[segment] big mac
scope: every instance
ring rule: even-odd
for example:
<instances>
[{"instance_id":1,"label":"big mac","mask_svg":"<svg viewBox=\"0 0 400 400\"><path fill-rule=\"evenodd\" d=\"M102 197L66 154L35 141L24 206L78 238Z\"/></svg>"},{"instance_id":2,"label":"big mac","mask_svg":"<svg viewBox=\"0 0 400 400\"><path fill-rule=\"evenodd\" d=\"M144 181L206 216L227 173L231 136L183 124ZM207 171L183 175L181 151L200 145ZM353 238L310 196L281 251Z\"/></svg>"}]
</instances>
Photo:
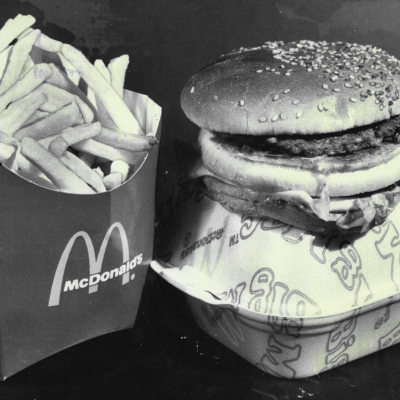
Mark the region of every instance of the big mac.
<instances>
[{"instance_id":1,"label":"big mac","mask_svg":"<svg viewBox=\"0 0 400 400\"><path fill-rule=\"evenodd\" d=\"M181 94L182 107L188 118L200 127L199 141L204 167L199 170L212 197L230 211L261 217L270 217L312 232L327 234L335 231L348 232L364 232L382 223L400 200L400 116L400 61L374 46L340 42L331 43L302 40L298 42L268 42L258 47L241 49L222 56L189 79Z\"/></svg>"}]
</instances>

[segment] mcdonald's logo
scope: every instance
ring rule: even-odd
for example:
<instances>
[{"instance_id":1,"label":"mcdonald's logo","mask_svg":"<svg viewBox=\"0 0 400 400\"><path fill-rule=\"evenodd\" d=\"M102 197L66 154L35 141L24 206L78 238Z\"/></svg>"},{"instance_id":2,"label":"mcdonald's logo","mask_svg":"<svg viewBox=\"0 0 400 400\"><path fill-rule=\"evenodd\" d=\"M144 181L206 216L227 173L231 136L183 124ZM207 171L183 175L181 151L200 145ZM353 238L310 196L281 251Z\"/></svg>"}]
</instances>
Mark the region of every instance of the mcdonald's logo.
<instances>
[{"instance_id":1,"label":"mcdonald's logo","mask_svg":"<svg viewBox=\"0 0 400 400\"><path fill-rule=\"evenodd\" d=\"M97 292L99 283L104 282L122 275L122 285L126 284L131 280L130 275L130 271L142 262L142 254L138 254L132 259L130 259L128 240L125 230L120 222L116 222L111 225L106 234L101 245L97 258L96 257L95 250L91 239L87 232L83 231L79 231L71 237L64 250L59 261L55 274L50 294L48 307L58 306L60 302L61 293L81 289L88 288L88 294ZM67 263L69 259L71 251L75 243L78 238L82 238L85 242L88 253L89 273L88 278L68 280L64 283L64 275ZM115 229L119 232L122 247L123 265L110 271L106 271L102 273L102 266L105 252L112 234Z\"/></svg>"}]
</instances>

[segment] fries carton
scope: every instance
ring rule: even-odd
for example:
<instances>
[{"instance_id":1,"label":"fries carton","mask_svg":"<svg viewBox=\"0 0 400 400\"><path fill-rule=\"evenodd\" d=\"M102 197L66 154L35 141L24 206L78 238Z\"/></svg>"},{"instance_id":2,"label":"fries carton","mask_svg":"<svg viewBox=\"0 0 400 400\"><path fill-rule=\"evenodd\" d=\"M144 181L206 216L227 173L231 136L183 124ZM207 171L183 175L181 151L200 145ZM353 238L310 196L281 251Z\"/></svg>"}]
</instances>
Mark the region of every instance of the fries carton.
<instances>
[{"instance_id":1,"label":"fries carton","mask_svg":"<svg viewBox=\"0 0 400 400\"><path fill-rule=\"evenodd\" d=\"M48 356L75 344L106 333L132 327L134 323L148 266L152 258L154 222L154 200L157 154L157 148L143 155L144 161L136 165L133 175L124 183L116 189L101 193L86 195L64 193L46 188L22 178L5 167L0 167L0 212L1 218L0 233L0 374L3 379ZM160 125L161 109L146 96L126 91L123 98L144 132L153 132L160 136Z\"/></svg>"},{"instance_id":2,"label":"fries carton","mask_svg":"<svg viewBox=\"0 0 400 400\"><path fill-rule=\"evenodd\" d=\"M156 260L151 265L161 276L186 294L192 312L199 326L207 333L265 372L278 377L299 378L314 375L398 343L400 330L400 261L399 254L400 208L395 209L386 222L364 235L342 235L319 236L270 219L259 219L230 213L209 198L198 180L182 178L175 188L156 236Z\"/></svg>"}]
</instances>

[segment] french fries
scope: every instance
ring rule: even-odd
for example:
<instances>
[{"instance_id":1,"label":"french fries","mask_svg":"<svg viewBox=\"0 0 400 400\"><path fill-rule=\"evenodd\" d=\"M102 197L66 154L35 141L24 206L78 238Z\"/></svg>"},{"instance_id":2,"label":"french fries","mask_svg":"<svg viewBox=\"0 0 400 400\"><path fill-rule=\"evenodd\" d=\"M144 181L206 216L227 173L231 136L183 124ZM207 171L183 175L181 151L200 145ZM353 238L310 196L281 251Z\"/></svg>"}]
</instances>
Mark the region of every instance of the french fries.
<instances>
[{"instance_id":1,"label":"french fries","mask_svg":"<svg viewBox=\"0 0 400 400\"><path fill-rule=\"evenodd\" d=\"M7 144L1 143L0 144L0 163L4 163L5 162L14 154L15 150L16 149L12 146Z\"/></svg>"},{"instance_id":2,"label":"french fries","mask_svg":"<svg viewBox=\"0 0 400 400\"><path fill-rule=\"evenodd\" d=\"M19 14L16 18L8 20L0 31L0 53L16 38L24 31L35 23L35 18L30 15L26 16Z\"/></svg>"},{"instance_id":3,"label":"french fries","mask_svg":"<svg viewBox=\"0 0 400 400\"><path fill-rule=\"evenodd\" d=\"M115 189L117 187L121 185L122 181L122 179L121 174L117 173L110 173L109 175L105 176L103 180L105 187L109 190Z\"/></svg>"},{"instance_id":4,"label":"french fries","mask_svg":"<svg viewBox=\"0 0 400 400\"><path fill-rule=\"evenodd\" d=\"M69 127L75 122L79 112L79 109L76 103L70 103L53 113L26 127L21 129L14 133L13 137L20 141L25 137L28 136L37 140L56 134Z\"/></svg>"},{"instance_id":5,"label":"french fries","mask_svg":"<svg viewBox=\"0 0 400 400\"><path fill-rule=\"evenodd\" d=\"M127 163L122 160L117 160L112 162L110 170L110 174L114 174L116 173L121 175L121 180L123 183L127 179L129 172L129 166Z\"/></svg>"},{"instance_id":6,"label":"french fries","mask_svg":"<svg viewBox=\"0 0 400 400\"><path fill-rule=\"evenodd\" d=\"M128 132L133 134L140 135L144 134L137 121L127 106L121 98L101 74L87 59L81 52L70 45L64 44L61 51L63 56L71 62L76 68L80 70L82 76L88 85L99 98L105 106L111 117L120 130Z\"/></svg>"},{"instance_id":7,"label":"french fries","mask_svg":"<svg viewBox=\"0 0 400 400\"><path fill-rule=\"evenodd\" d=\"M65 152L59 159L64 165L89 185L94 188L96 192L101 193L107 191L100 176L83 161L70 152Z\"/></svg>"},{"instance_id":8,"label":"french fries","mask_svg":"<svg viewBox=\"0 0 400 400\"><path fill-rule=\"evenodd\" d=\"M129 62L129 55L124 55L117 58L111 60L108 65L108 69L110 73L110 81L112 86L119 96L123 99L123 91L124 85L125 75Z\"/></svg>"},{"instance_id":9,"label":"french fries","mask_svg":"<svg viewBox=\"0 0 400 400\"><path fill-rule=\"evenodd\" d=\"M111 129L105 127L101 127L101 133L93 139L104 144L109 145L116 148L134 152L151 151L158 143L157 138L149 135L135 136L129 134L125 132L120 131Z\"/></svg>"},{"instance_id":10,"label":"french fries","mask_svg":"<svg viewBox=\"0 0 400 400\"><path fill-rule=\"evenodd\" d=\"M46 75L49 76L53 73L50 68L47 64L40 64L40 68L46 72L40 76L36 76L35 68L33 67L26 73L7 91L0 96L0 111L6 108L9 103L16 101L28 94L32 91L38 86L46 79Z\"/></svg>"},{"instance_id":11,"label":"french fries","mask_svg":"<svg viewBox=\"0 0 400 400\"><path fill-rule=\"evenodd\" d=\"M85 122L92 122L94 115L90 107L77 96L65 90L52 85L47 83L43 83L45 84L40 85L36 90L46 95L48 101L40 107L41 111L54 112L69 103L74 102L78 105Z\"/></svg>"},{"instance_id":12,"label":"french fries","mask_svg":"<svg viewBox=\"0 0 400 400\"><path fill-rule=\"evenodd\" d=\"M14 84L18 79L24 67L25 63L28 59L29 53L40 32L39 30L35 30L20 39L13 47L6 70L4 72L2 79L0 83L0 94L2 94Z\"/></svg>"},{"instance_id":13,"label":"french fries","mask_svg":"<svg viewBox=\"0 0 400 400\"><path fill-rule=\"evenodd\" d=\"M94 65L96 68L107 82L110 83L111 83L111 77L110 72L102 59L97 59L94 63Z\"/></svg>"},{"instance_id":14,"label":"french fries","mask_svg":"<svg viewBox=\"0 0 400 400\"><path fill-rule=\"evenodd\" d=\"M47 101L46 96L42 93L33 91L21 99L17 101L11 103L8 108L0 112L0 130L12 136L32 114L43 104Z\"/></svg>"},{"instance_id":15,"label":"french fries","mask_svg":"<svg viewBox=\"0 0 400 400\"><path fill-rule=\"evenodd\" d=\"M12 46L10 46L8 47L0 53L0 80L5 70L12 48Z\"/></svg>"},{"instance_id":16,"label":"french fries","mask_svg":"<svg viewBox=\"0 0 400 400\"><path fill-rule=\"evenodd\" d=\"M85 139L89 139L99 134L101 127L99 122L91 124L83 124L72 128L66 129L56 138L50 143L49 148L50 151L57 156L60 157L64 154L68 147L80 142Z\"/></svg>"},{"instance_id":17,"label":"french fries","mask_svg":"<svg viewBox=\"0 0 400 400\"><path fill-rule=\"evenodd\" d=\"M15 19L9 20L0 31L0 163L19 175L49 189L78 194L95 194L115 189L129 178L130 174L138 168L148 154L159 142L151 133L144 133L141 126L124 101L124 83L129 61L128 55L123 55L110 61L107 67L101 59L92 64L78 49L50 38L38 30L31 27L35 21L33 17L18 15Z\"/></svg>"},{"instance_id":18,"label":"french fries","mask_svg":"<svg viewBox=\"0 0 400 400\"><path fill-rule=\"evenodd\" d=\"M62 191L72 192L83 194L91 194L95 192L80 178L66 167L53 155L36 141L28 137L24 137L21 143L21 154L36 164L46 176L48 176L55 186Z\"/></svg>"},{"instance_id":19,"label":"french fries","mask_svg":"<svg viewBox=\"0 0 400 400\"><path fill-rule=\"evenodd\" d=\"M138 153L128 151L115 148L96 141L92 139L87 139L73 145L72 147L80 151L95 155L98 157L111 161L122 160L131 165L135 164L137 160Z\"/></svg>"}]
</instances>

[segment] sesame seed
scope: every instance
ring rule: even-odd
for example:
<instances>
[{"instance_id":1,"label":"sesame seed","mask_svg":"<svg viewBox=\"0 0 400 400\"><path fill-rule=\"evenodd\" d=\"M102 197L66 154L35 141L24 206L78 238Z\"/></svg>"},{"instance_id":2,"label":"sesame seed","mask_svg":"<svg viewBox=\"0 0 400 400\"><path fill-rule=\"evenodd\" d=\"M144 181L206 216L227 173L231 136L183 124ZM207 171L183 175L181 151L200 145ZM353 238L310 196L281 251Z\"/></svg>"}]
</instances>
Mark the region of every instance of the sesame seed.
<instances>
[{"instance_id":1,"label":"sesame seed","mask_svg":"<svg viewBox=\"0 0 400 400\"><path fill-rule=\"evenodd\" d=\"M268 137L265 141L268 143L273 144L278 142L277 138L275 137Z\"/></svg>"},{"instance_id":2,"label":"sesame seed","mask_svg":"<svg viewBox=\"0 0 400 400\"><path fill-rule=\"evenodd\" d=\"M277 101L279 99L279 95L275 95L273 98L273 101Z\"/></svg>"},{"instance_id":3,"label":"sesame seed","mask_svg":"<svg viewBox=\"0 0 400 400\"><path fill-rule=\"evenodd\" d=\"M328 90L329 89L329 85L325 84L322 85L323 89Z\"/></svg>"},{"instance_id":4,"label":"sesame seed","mask_svg":"<svg viewBox=\"0 0 400 400\"><path fill-rule=\"evenodd\" d=\"M272 122L274 122L278 120L279 119L279 115L277 115L279 114L275 115L271 118Z\"/></svg>"},{"instance_id":5,"label":"sesame seed","mask_svg":"<svg viewBox=\"0 0 400 400\"><path fill-rule=\"evenodd\" d=\"M290 92L290 89L287 89L282 92L285 93L285 94Z\"/></svg>"},{"instance_id":6,"label":"sesame seed","mask_svg":"<svg viewBox=\"0 0 400 400\"><path fill-rule=\"evenodd\" d=\"M349 100L354 103L358 102L357 101L357 99L355 98L350 98Z\"/></svg>"},{"instance_id":7,"label":"sesame seed","mask_svg":"<svg viewBox=\"0 0 400 400\"><path fill-rule=\"evenodd\" d=\"M283 113L281 115L280 113L280 117L283 121L284 120L288 117Z\"/></svg>"},{"instance_id":8,"label":"sesame seed","mask_svg":"<svg viewBox=\"0 0 400 400\"><path fill-rule=\"evenodd\" d=\"M319 104L318 107L319 111L323 111L324 108L322 104Z\"/></svg>"},{"instance_id":9,"label":"sesame seed","mask_svg":"<svg viewBox=\"0 0 400 400\"><path fill-rule=\"evenodd\" d=\"M340 89L338 88L334 88L333 91L336 92L340 92Z\"/></svg>"},{"instance_id":10,"label":"sesame seed","mask_svg":"<svg viewBox=\"0 0 400 400\"><path fill-rule=\"evenodd\" d=\"M245 102L244 100L240 100L239 102L240 106L242 106L246 103Z\"/></svg>"},{"instance_id":11,"label":"sesame seed","mask_svg":"<svg viewBox=\"0 0 400 400\"><path fill-rule=\"evenodd\" d=\"M352 88L354 86L350 85L352 84L346 83L343 85L348 88Z\"/></svg>"},{"instance_id":12,"label":"sesame seed","mask_svg":"<svg viewBox=\"0 0 400 400\"><path fill-rule=\"evenodd\" d=\"M323 103L323 107L325 111L328 111L329 108L328 107L325 103Z\"/></svg>"},{"instance_id":13,"label":"sesame seed","mask_svg":"<svg viewBox=\"0 0 400 400\"><path fill-rule=\"evenodd\" d=\"M271 68L269 67L265 67L266 72L267 71L271 70Z\"/></svg>"},{"instance_id":14,"label":"sesame seed","mask_svg":"<svg viewBox=\"0 0 400 400\"><path fill-rule=\"evenodd\" d=\"M308 68L307 70L308 72L312 72L312 68Z\"/></svg>"},{"instance_id":15,"label":"sesame seed","mask_svg":"<svg viewBox=\"0 0 400 400\"><path fill-rule=\"evenodd\" d=\"M355 79L355 76L351 74L349 75L350 79Z\"/></svg>"},{"instance_id":16,"label":"sesame seed","mask_svg":"<svg viewBox=\"0 0 400 400\"><path fill-rule=\"evenodd\" d=\"M190 91L190 93L194 93L195 89L193 86Z\"/></svg>"},{"instance_id":17,"label":"sesame seed","mask_svg":"<svg viewBox=\"0 0 400 400\"><path fill-rule=\"evenodd\" d=\"M264 71L262 70L257 70L256 72L258 73L262 73Z\"/></svg>"},{"instance_id":18,"label":"sesame seed","mask_svg":"<svg viewBox=\"0 0 400 400\"><path fill-rule=\"evenodd\" d=\"M261 122L266 122L267 120L267 118L265 117L260 117L259 120Z\"/></svg>"},{"instance_id":19,"label":"sesame seed","mask_svg":"<svg viewBox=\"0 0 400 400\"><path fill-rule=\"evenodd\" d=\"M287 76L290 76L291 74L292 73L288 72L284 74Z\"/></svg>"},{"instance_id":20,"label":"sesame seed","mask_svg":"<svg viewBox=\"0 0 400 400\"><path fill-rule=\"evenodd\" d=\"M291 102L295 105L300 103L300 100L296 99Z\"/></svg>"},{"instance_id":21,"label":"sesame seed","mask_svg":"<svg viewBox=\"0 0 400 400\"><path fill-rule=\"evenodd\" d=\"M299 118L303 115L303 112L302 111L298 111L296 114L296 118L298 119Z\"/></svg>"}]
</instances>

